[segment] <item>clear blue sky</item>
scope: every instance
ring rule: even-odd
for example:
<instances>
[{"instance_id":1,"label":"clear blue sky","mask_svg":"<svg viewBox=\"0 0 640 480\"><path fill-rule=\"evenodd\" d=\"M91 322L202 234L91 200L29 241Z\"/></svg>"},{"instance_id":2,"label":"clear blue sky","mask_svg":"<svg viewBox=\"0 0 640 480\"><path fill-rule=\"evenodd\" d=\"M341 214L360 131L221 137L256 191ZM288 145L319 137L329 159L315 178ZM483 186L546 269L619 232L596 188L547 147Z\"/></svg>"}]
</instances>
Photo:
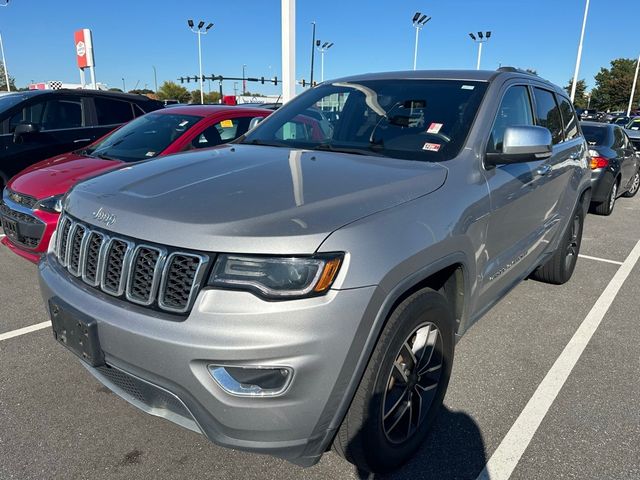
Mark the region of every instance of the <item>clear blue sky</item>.
<instances>
[{"instance_id":1,"label":"clear blue sky","mask_svg":"<svg viewBox=\"0 0 640 480\"><path fill-rule=\"evenodd\" d=\"M153 64L157 67L159 84L165 80L198 73L196 36L188 30L186 19L211 21L216 25L203 40L204 73L242 76L242 64L247 64L247 76L280 76L280 0L247 0L241 1L189 0L185 1L113 0L98 2L91 0L12 0L8 7L0 9L0 31L3 35L9 70L21 87L33 81L55 80L79 82L73 42L73 31L84 27L93 29L98 81L122 88L122 76L128 89L147 86L153 89ZM493 35L483 52L483 68L494 69L501 64L536 69L541 76L563 85L572 78L585 0L325 0L321 1L297 0L297 78L309 78L311 22L317 21L317 38L333 41L336 45L325 56L325 79L361 72L408 69L412 67L414 34L410 19L417 9L434 17L421 33L418 68L475 68L476 48L468 36L469 31L492 30ZM619 57L636 58L640 50L637 34L640 5L639 0L592 0L580 76L592 87L594 74L612 59ZM275 89L251 84L247 88L272 94ZM320 75L318 58L316 78ZM233 87L230 83L225 88L229 92Z\"/></svg>"}]
</instances>

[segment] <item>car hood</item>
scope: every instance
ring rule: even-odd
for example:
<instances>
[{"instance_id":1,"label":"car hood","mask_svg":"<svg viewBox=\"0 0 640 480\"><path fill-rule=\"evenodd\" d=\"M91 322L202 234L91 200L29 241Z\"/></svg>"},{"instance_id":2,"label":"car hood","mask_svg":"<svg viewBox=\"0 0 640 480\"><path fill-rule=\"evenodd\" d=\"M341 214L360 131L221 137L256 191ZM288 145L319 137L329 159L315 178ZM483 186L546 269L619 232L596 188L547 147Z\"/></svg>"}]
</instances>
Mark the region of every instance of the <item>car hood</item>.
<instances>
[{"instance_id":1,"label":"car hood","mask_svg":"<svg viewBox=\"0 0 640 480\"><path fill-rule=\"evenodd\" d=\"M7 187L14 191L40 199L65 193L74 185L80 181L106 171L111 170L123 165L120 161L102 159L84 156L73 153L69 153L47 159L30 166L11 179Z\"/></svg>"},{"instance_id":2,"label":"car hood","mask_svg":"<svg viewBox=\"0 0 640 480\"><path fill-rule=\"evenodd\" d=\"M67 198L64 209L78 219L119 234L143 240L177 247L204 251L287 254L313 253L330 232L356 220L425 195L443 186L448 170L437 164L331 152L323 152L260 146L234 145L167 157L126 167L105 175L80 183Z\"/></svg>"}]
</instances>

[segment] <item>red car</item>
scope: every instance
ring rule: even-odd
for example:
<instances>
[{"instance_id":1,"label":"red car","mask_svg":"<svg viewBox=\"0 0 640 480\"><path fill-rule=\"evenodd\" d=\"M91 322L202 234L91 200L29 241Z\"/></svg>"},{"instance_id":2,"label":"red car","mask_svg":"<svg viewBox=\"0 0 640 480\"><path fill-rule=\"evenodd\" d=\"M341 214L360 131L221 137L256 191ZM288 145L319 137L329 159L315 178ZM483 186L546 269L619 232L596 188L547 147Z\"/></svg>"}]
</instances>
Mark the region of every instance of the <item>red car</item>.
<instances>
[{"instance_id":1,"label":"red car","mask_svg":"<svg viewBox=\"0 0 640 480\"><path fill-rule=\"evenodd\" d=\"M98 174L123 167L130 163L179 152L215 146L233 140L246 132L261 119L274 112L266 109L205 105L166 108L141 116L81 150L57 156L33 165L11 179L4 190L0 208L0 215L5 236L1 242L19 255L35 263L46 253L51 236L57 224L62 196L76 183Z\"/></svg>"}]
</instances>

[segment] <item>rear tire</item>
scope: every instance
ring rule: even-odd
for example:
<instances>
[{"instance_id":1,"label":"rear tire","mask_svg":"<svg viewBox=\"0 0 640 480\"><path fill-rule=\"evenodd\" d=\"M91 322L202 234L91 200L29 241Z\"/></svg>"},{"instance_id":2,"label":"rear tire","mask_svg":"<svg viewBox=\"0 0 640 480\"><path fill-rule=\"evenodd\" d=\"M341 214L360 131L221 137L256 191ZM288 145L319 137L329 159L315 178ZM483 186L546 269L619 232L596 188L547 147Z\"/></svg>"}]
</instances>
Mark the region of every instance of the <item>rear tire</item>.
<instances>
[{"instance_id":1,"label":"rear tire","mask_svg":"<svg viewBox=\"0 0 640 480\"><path fill-rule=\"evenodd\" d=\"M442 404L450 376L454 350L454 319L450 307L442 294L430 289L423 289L411 295L394 310L383 330L350 407L336 436L333 446L336 452L361 470L375 473L393 470L408 460L421 445Z\"/></svg>"},{"instance_id":2,"label":"rear tire","mask_svg":"<svg viewBox=\"0 0 640 480\"><path fill-rule=\"evenodd\" d=\"M558 285L566 283L571 277L575 268L581 244L584 222L584 208L581 201L577 206L573 214L572 219L565 232L558 248L547 262L532 273L531 278L546 283L554 284Z\"/></svg>"},{"instance_id":3,"label":"rear tire","mask_svg":"<svg viewBox=\"0 0 640 480\"><path fill-rule=\"evenodd\" d=\"M631 198L634 197L640 188L640 170L637 170L631 181L631 185L628 191L623 194L623 196L627 198Z\"/></svg>"},{"instance_id":4,"label":"rear tire","mask_svg":"<svg viewBox=\"0 0 640 480\"><path fill-rule=\"evenodd\" d=\"M619 181L616 179L611 188L606 200L594 206L593 210L596 214L606 216L610 215L614 209L618 191L618 185Z\"/></svg>"}]
</instances>

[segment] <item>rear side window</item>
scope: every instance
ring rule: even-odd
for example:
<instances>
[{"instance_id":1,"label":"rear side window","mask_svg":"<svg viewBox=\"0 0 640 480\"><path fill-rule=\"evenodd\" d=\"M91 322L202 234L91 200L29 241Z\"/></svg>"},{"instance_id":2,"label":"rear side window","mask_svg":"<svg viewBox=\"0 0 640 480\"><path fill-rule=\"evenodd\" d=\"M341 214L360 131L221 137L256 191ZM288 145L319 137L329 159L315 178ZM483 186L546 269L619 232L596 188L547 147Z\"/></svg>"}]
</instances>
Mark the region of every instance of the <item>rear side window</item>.
<instances>
[{"instance_id":1,"label":"rear side window","mask_svg":"<svg viewBox=\"0 0 640 480\"><path fill-rule=\"evenodd\" d=\"M571 104L566 98L562 96L558 96L562 117L565 140L570 140L578 137L579 135L578 120L575 111Z\"/></svg>"},{"instance_id":2,"label":"rear side window","mask_svg":"<svg viewBox=\"0 0 640 480\"><path fill-rule=\"evenodd\" d=\"M624 134L621 128L615 126L614 131L614 142L612 148L617 149L621 149L624 147L625 141Z\"/></svg>"},{"instance_id":3,"label":"rear side window","mask_svg":"<svg viewBox=\"0 0 640 480\"><path fill-rule=\"evenodd\" d=\"M96 110L97 120L99 125L113 125L125 123L133 119L134 117L133 109L131 103L124 101L98 97L93 99Z\"/></svg>"},{"instance_id":4,"label":"rear side window","mask_svg":"<svg viewBox=\"0 0 640 480\"><path fill-rule=\"evenodd\" d=\"M502 152L503 141L505 132L508 127L517 126L534 126L532 110L527 86L513 86L508 89L503 98L496 117L489 142L488 148L488 152L493 153L498 153Z\"/></svg>"},{"instance_id":5,"label":"rear side window","mask_svg":"<svg viewBox=\"0 0 640 480\"><path fill-rule=\"evenodd\" d=\"M78 128L83 127L83 108L80 98L65 98L63 99L46 101L42 115L41 127L43 131L52 130Z\"/></svg>"},{"instance_id":6,"label":"rear side window","mask_svg":"<svg viewBox=\"0 0 640 480\"><path fill-rule=\"evenodd\" d=\"M534 93L536 104L536 123L541 126L545 127L551 131L554 146L555 145L563 141L563 125L561 115L553 93L549 91L538 88L534 88Z\"/></svg>"}]
</instances>

